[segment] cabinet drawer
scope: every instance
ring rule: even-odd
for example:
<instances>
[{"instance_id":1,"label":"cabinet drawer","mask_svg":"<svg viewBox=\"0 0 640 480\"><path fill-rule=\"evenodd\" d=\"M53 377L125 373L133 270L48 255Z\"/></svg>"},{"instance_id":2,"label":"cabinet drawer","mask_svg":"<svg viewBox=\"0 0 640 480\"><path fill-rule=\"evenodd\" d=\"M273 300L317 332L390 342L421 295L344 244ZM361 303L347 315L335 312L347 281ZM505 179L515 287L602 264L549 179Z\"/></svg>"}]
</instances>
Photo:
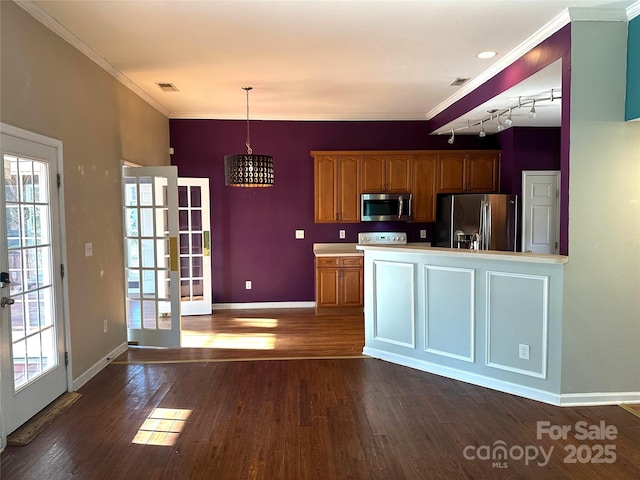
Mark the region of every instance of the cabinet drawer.
<instances>
[{"instance_id":1,"label":"cabinet drawer","mask_svg":"<svg viewBox=\"0 0 640 480\"><path fill-rule=\"evenodd\" d=\"M333 267L331 266L337 267L339 264L339 257L316 257L316 265L319 267Z\"/></svg>"},{"instance_id":2,"label":"cabinet drawer","mask_svg":"<svg viewBox=\"0 0 640 480\"><path fill-rule=\"evenodd\" d=\"M341 260L340 264L341 266L350 267L356 267L363 266L363 257L359 256L349 256L347 257L341 257L340 260Z\"/></svg>"}]
</instances>

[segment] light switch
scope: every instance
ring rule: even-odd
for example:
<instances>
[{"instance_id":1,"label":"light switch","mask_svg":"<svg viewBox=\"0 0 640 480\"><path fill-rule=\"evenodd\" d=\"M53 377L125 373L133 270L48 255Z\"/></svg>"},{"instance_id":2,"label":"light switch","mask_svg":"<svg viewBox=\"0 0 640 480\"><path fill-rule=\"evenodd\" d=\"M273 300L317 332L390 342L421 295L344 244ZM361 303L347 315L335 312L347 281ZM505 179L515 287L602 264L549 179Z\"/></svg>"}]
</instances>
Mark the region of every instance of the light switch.
<instances>
[{"instance_id":1,"label":"light switch","mask_svg":"<svg viewBox=\"0 0 640 480\"><path fill-rule=\"evenodd\" d=\"M85 243L85 256L88 257L92 256L93 254L92 247L92 243L88 242L90 243Z\"/></svg>"},{"instance_id":2,"label":"light switch","mask_svg":"<svg viewBox=\"0 0 640 480\"><path fill-rule=\"evenodd\" d=\"M345 230L339 230L339 238L341 239L345 239L346 234Z\"/></svg>"},{"instance_id":3,"label":"light switch","mask_svg":"<svg viewBox=\"0 0 640 480\"><path fill-rule=\"evenodd\" d=\"M424 239L425 237L426 239L426 230L420 230L420 238Z\"/></svg>"},{"instance_id":4,"label":"light switch","mask_svg":"<svg viewBox=\"0 0 640 480\"><path fill-rule=\"evenodd\" d=\"M304 230L296 230L295 233L295 238L298 239L304 239Z\"/></svg>"}]
</instances>

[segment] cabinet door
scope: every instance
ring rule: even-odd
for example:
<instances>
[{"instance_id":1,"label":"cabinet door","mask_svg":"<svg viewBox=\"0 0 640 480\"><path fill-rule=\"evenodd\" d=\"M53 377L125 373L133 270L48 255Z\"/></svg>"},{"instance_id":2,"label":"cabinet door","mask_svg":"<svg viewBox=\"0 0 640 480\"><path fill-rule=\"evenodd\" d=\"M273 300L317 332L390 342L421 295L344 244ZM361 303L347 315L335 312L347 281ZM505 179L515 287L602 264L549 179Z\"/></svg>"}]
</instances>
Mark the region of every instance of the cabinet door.
<instances>
[{"instance_id":1,"label":"cabinet door","mask_svg":"<svg viewBox=\"0 0 640 480\"><path fill-rule=\"evenodd\" d=\"M466 155L463 153L453 153L449 154L438 154L438 192L455 193L465 191L465 171Z\"/></svg>"},{"instance_id":2,"label":"cabinet door","mask_svg":"<svg viewBox=\"0 0 640 480\"><path fill-rule=\"evenodd\" d=\"M473 192L497 192L499 189L499 166L498 155L494 153L474 153L468 155L468 163L467 172L468 176L467 183L468 191Z\"/></svg>"},{"instance_id":3,"label":"cabinet door","mask_svg":"<svg viewBox=\"0 0 640 480\"><path fill-rule=\"evenodd\" d=\"M356 267L354 268L343 268L341 271L341 306L346 307L359 307L364 305L363 298L363 292L364 288L363 283L363 267Z\"/></svg>"},{"instance_id":4,"label":"cabinet door","mask_svg":"<svg viewBox=\"0 0 640 480\"><path fill-rule=\"evenodd\" d=\"M339 274L341 270L337 267L323 267L319 268L316 268L316 308L329 307L336 307L340 306L340 287L339 283L340 279Z\"/></svg>"},{"instance_id":5,"label":"cabinet door","mask_svg":"<svg viewBox=\"0 0 640 480\"><path fill-rule=\"evenodd\" d=\"M360 176L360 156L355 156L341 155L337 157L338 165L338 202L339 210L338 221L348 223L358 223L360 220L360 190L359 186Z\"/></svg>"},{"instance_id":6,"label":"cabinet door","mask_svg":"<svg viewBox=\"0 0 640 480\"><path fill-rule=\"evenodd\" d=\"M379 193L384 192L385 184L384 174L385 170L385 159L384 155L363 155L361 161L361 193Z\"/></svg>"},{"instance_id":7,"label":"cabinet door","mask_svg":"<svg viewBox=\"0 0 640 480\"><path fill-rule=\"evenodd\" d=\"M387 155L386 160L386 191L393 193L406 193L411 191L411 155Z\"/></svg>"},{"instance_id":8,"label":"cabinet door","mask_svg":"<svg viewBox=\"0 0 640 480\"><path fill-rule=\"evenodd\" d=\"M412 205L413 213L412 220L415 222L435 222L436 218L436 163L437 155L433 154L427 154L425 155L415 155L413 158L413 201Z\"/></svg>"},{"instance_id":9,"label":"cabinet door","mask_svg":"<svg viewBox=\"0 0 640 480\"><path fill-rule=\"evenodd\" d=\"M323 223L336 222L338 209L337 206L337 156L316 156L314 160L314 219L316 223Z\"/></svg>"}]
</instances>

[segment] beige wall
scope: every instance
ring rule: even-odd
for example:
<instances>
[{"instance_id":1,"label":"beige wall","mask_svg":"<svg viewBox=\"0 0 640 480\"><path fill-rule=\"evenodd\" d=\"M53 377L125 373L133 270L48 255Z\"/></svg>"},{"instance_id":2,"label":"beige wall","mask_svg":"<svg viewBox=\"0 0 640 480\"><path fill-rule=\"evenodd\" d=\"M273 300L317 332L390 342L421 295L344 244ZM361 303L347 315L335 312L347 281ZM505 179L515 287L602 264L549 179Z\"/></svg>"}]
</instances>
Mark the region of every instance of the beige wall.
<instances>
[{"instance_id":1,"label":"beige wall","mask_svg":"<svg viewBox=\"0 0 640 480\"><path fill-rule=\"evenodd\" d=\"M0 1L1 35L0 120L5 123L63 141L64 164L63 179L65 201L67 264L72 372L74 381L108 354L127 340L124 317L123 256L120 165L123 159L143 165L169 165L169 120L64 40L41 24L12 2ZM93 243L93 257L84 257L84 245L87 241ZM103 333L104 319L109 321L109 332Z\"/></svg>"},{"instance_id":2,"label":"beige wall","mask_svg":"<svg viewBox=\"0 0 640 480\"><path fill-rule=\"evenodd\" d=\"M569 213L569 258L564 277L564 305L562 393L603 392L640 392L640 250L640 122L624 122L626 59L626 24L622 22L572 22L572 62Z\"/></svg>"}]
</instances>

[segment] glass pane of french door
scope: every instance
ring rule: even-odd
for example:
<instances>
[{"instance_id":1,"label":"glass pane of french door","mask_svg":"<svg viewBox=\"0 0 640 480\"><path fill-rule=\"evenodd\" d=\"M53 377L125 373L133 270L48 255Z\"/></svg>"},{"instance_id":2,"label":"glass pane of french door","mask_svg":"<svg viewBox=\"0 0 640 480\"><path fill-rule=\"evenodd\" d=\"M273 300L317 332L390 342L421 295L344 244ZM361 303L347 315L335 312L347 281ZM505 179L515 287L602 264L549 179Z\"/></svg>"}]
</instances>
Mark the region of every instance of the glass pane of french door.
<instances>
[{"instance_id":1,"label":"glass pane of french door","mask_svg":"<svg viewBox=\"0 0 640 480\"><path fill-rule=\"evenodd\" d=\"M59 274L59 232L57 192L55 188L57 149L2 134L2 169L3 173L2 196L3 204L0 234L0 268L9 276L0 285L3 306L1 310L2 386L2 403L7 421L6 432L9 433L17 428L65 391L67 387L64 360L64 331L58 320L62 319L61 308L61 282Z\"/></svg>"},{"instance_id":2,"label":"glass pane of french door","mask_svg":"<svg viewBox=\"0 0 640 480\"><path fill-rule=\"evenodd\" d=\"M200 315L211 314L212 304L210 241L210 215L209 192L209 178L189 178L179 177L178 186L180 265L180 281L181 311L182 315Z\"/></svg>"},{"instance_id":3,"label":"glass pane of french door","mask_svg":"<svg viewBox=\"0 0 640 480\"><path fill-rule=\"evenodd\" d=\"M125 255L126 315L129 341L141 345L180 348L180 316L179 275L178 267L177 167L123 167Z\"/></svg>"}]
</instances>

